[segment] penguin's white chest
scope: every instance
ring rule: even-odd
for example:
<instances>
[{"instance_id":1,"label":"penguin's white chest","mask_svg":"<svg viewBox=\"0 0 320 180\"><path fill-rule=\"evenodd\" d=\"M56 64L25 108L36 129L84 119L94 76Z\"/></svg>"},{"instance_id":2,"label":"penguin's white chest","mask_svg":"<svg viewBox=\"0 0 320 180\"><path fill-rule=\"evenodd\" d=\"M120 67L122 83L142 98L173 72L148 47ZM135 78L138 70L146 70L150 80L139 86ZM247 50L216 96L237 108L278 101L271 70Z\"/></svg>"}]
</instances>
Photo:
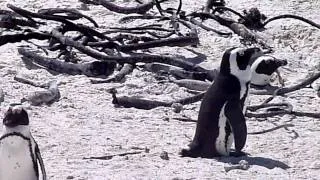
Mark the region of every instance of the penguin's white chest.
<instances>
[{"instance_id":1,"label":"penguin's white chest","mask_svg":"<svg viewBox=\"0 0 320 180\"><path fill-rule=\"evenodd\" d=\"M252 76L251 81L252 84L257 85L264 86L269 84L270 82L271 76L269 75L263 74L259 74L255 72L252 72Z\"/></svg>"},{"instance_id":2,"label":"penguin's white chest","mask_svg":"<svg viewBox=\"0 0 320 180\"><path fill-rule=\"evenodd\" d=\"M35 172L31 155L29 141L17 136L10 136L5 138L0 141L0 180L37 180L37 177Z\"/></svg>"},{"instance_id":3,"label":"penguin's white chest","mask_svg":"<svg viewBox=\"0 0 320 180\"><path fill-rule=\"evenodd\" d=\"M219 133L217 138L215 142L215 148L219 154L226 156L228 156L230 152L231 147L234 140L234 136L233 135L232 130L231 130L229 134L227 132L227 124L229 124L230 129L232 129L229 123L227 118L225 115L225 107L226 103L225 103L222 108L220 112L218 125L218 129Z\"/></svg>"}]
</instances>

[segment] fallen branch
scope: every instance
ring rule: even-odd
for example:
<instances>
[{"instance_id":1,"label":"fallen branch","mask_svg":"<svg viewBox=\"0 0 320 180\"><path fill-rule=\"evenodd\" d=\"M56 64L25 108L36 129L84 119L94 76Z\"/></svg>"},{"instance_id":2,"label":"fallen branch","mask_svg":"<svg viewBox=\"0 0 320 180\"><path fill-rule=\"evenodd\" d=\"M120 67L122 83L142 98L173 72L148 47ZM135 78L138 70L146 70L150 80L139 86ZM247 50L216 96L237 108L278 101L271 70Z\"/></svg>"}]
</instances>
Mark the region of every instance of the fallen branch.
<instances>
[{"instance_id":1,"label":"fallen branch","mask_svg":"<svg viewBox=\"0 0 320 180\"><path fill-rule=\"evenodd\" d=\"M177 46L182 47L191 45L195 45L199 44L199 38L196 36L181 36L183 37L178 37L166 39L157 40L141 43L124 45L118 46L118 50L124 52L133 51L131 50L147 49L157 47L167 46L172 47Z\"/></svg>"},{"instance_id":2,"label":"fallen branch","mask_svg":"<svg viewBox=\"0 0 320 180\"><path fill-rule=\"evenodd\" d=\"M112 103L116 105L128 108L135 107L133 108L148 110L158 107L162 106L165 107L171 107L175 104L179 104L184 105L193 103L201 100L203 97L205 93L201 93L197 95L190 97L185 98L171 102L164 102L160 101L143 99L135 97L129 97L125 96L119 97L116 96L116 91L114 90L109 92L112 94L112 99L113 97Z\"/></svg>"},{"instance_id":3,"label":"fallen branch","mask_svg":"<svg viewBox=\"0 0 320 180\"><path fill-rule=\"evenodd\" d=\"M174 83L181 87L184 87L188 89L199 91L205 91L210 87L212 83L203 81L188 79L183 79L179 80L175 80L169 81Z\"/></svg>"},{"instance_id":4,"label":"fallen branch","mask_svg":"<svg viewBox=\"0 0 320 180\"><path fill-rule=\"evenodd\" d=\"M91 22L95 27L99 27L95 20L94 20L90 17L86 15L82 14L82 13L75 9L61 8L51 8L47 9L42 9L38 11L39 14L48 15L53 15L62 13L66 13L67 15L68 16L63 16L63 18L72 18L72 20L78 20L76 19L84 18ZM71 16L72 15L74 16Z\"/></svg>"},{"instance_id":5,"label":"fallen branch","mask_svg":"<svg viewBox=\"0 0 320 180\"><path fill-rule=\"evenodd\" d=\"M148 63L153 62L157 62L174 65L180 67L181 67L187 70L206 71L206 70L192 63L178 59L166 56L148 55L144 54L138 55L133 55L128 57L110 56L103 54L98 51L88 47L86 47L80 43L62 35L59 31L55 30L52 31L52 36L59 40L61 44L74 47L75 48L81 52L86 54L94 58L105 61L109 61L121 63L136 64L134 63L141 62Z\"/></svg>"},{"instance_id":6,"label":"fallen branch","mask_svg":"<svg viewBox=\"0 0 320 180\"><path fill-rule=\"evenodd\" d=\"M124 64L120 71L113 77L109 78L105 80L97 80L91 79L91 83L93 84L106 83L115 82L119 82L127 75L133 71L133 65L129 64Z\"/></svg>"},{"instance_id":7,"label":"fallen branch","mask_svg":"<svg viewBox=\"0 0 320 180\"><path fill-rule=\"evenodd\" d=\"M190 22L200 27L205 30L214 32L218 34L219 35L228 37L232 35L232 33L230 32L222 32L207 26L206 26L202 23L193 18L190 18Z\"/></svg>"},{"instance_id":8,"label":"fallen branch","mask_svg":"<svg viewBox=\"0 0 320 180\"><path fill-rule=\"evenodd\" d=\"M39 40L47 40L51 38L51 35L46 33L34 32L28 32L21 34L5 35L1 35L0 38L0 46L1 46L8 43L13 43L20 42L24 40L36 39Z\"/></svg>"},{"instance_id":9,"label":"fallen branch","mask_svg":"<svg viewBox=\"0 0 320 180\"><path fill-rule=\"evenodd\" d=\"M15 81L26 84L34 86L35 87L46 88L50 85L47 83L41 83L32 81L28 79L22 78L24 77L15 76L14 79Z\"/></svg>"},{"instance_id":10,"label":"fallen branch","mask_svg":"<svg viewBox=\"0 0 320 180\"><path fill-rule=\"evenodd\" d=\"M101 33L95 30L83 25L77 25L72 22L67 20L64 18L56 16L50 15L45 15L31 12L17 7L10 4L9 4L6 6L22 16L30 18L30 17L43 19L56 21L59 22L64 23L66 26L64 29L66 30L67 29L66 27L68 27L69 32L70 31L74 30L80 32L89 37L97 36L98 37L104 39L108 38L107 37Z\"/></svg>"},{"instance_id":11,"label":"fallen branch","mask_svg":"<svg viewBox=\"0 0 320 180\"><path fill-rule=\"evenodd\" d=\"M37 106L43 104L51 104L54 102L59 100L60 98L60 92L58 88L58 84L57 81L52 81L48 83L49 85L48 89L46 89L41 91L37 91L33 93L26 98L22 98L21 101L21 103L27 101L31 103L31 105L33 105Z\"/></svg>"},{"instance_id":12,"label":"fallen branch","mask_svg":"<svg viewBox=\"0 0 320 180\"><path fill-rule=\"evenodd\" d=\"M12 15L1 15L0 20L0 26L1 28L16 29L20 29L19 26L21 26L34 27L34 28L38 27L38 24L36 22L28 20L21 19L16 17Z\"/></svg>"},{"instance_id":13,"label":"fallen branch","mask_svg":"<svg viewBox=\"0 0 320 180\"><path fill-rule=\"evenodd\" d=\"M273 17L267 20L263 23L263 26L265 26L269 23L275 20L285 18L291 18L295 19L300 20L313 26L319 29L320 29L320 25L312 21L307 19L300 16L288 14L283 14L285 15L281 15Z\"/></svg>"},{"instance_id":14,"label":"fallen branch","mask_svg":"<svg viewBox=\"0 0 320 180\"><path fill-rule=\"evenodd\" d=\"M182 68L174 66L161 63L148 63L143 66L143 68L146 70L154 73L165 74L170 74L180 79L192 79L205 81L206 79L210 79L208 72L204 72L188 71L182 69Z\"/></svg>"},{"instance_id":15,"label":"fallen branch","mask_svg":"<svg viewBox=\"0 0 320 180\"><path fill-rule=\"evenodd\" d=\"M144 19L158 19L162 18L162 16L146 15L142 15L138 16L128 16L124 17L119 20L119 23L126 23L131 20Z\"/></svg>"},{"instance_id":16,"label":"fallen branch","mask_svg":"<svg viewBox=\"0 0 320 180\"><path fill-rule=\"evenodd\" d=\"M115 63L109 62L105 62L95 61L87 63L79 64L70 63L62 61L60 61L55 58L49 58L41 56L36 53L26 49L27 48L23 48L19 47L18 52L24 57L22 57L25 61L29 61L34 62L46 68L60 73L64 73L68 74L73 75L83 74L87 76L92 77L103 75L107 76L113 73L115 67Z\"/></svg>"},{"instance_id":17,"label":"fallen branch","mask_svg":"<svg viewBox=\"0 0 320 180\"><path fill-rule=\"evenodd\" d=\"M137 7L122 7L112 3L110 1L104 0L78 0L81 2L87 4L101 5L105 7L107 9L114 12L125 14L130 14L135 13L140 14L144 14L151 9L154 5L153 1L151 1L145 4L136 6Z\"/></svg>"}]
</instances>

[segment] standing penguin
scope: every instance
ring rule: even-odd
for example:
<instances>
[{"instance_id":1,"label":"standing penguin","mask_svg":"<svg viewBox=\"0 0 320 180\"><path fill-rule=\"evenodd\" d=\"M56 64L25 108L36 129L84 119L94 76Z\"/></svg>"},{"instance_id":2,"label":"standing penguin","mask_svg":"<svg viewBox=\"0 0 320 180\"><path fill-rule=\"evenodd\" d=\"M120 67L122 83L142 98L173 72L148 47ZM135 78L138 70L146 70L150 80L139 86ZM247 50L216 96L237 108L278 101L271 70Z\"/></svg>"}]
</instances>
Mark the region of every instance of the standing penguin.
<instances>
[{"instance_id":1,"label":"standing penguin","mask_svg":"<svg viewBox=\"0 0 320 180\"><path fill-rule=\"evenodd\" d=\"M251 84L259 86L265 86L269 84L270 82L271 76L279 67L287 65L287 61L285 60L283 60L277 59L271 56L264 55L257 58L252 62L251 69L252 73Z\"/></svg>"},{"instance_id":2,"label":"standing penguin","mask_svg":"<svg viewBox=\"0 0 320 180\"><path fill-rule=\"evenodd\" d=\"M180 152L181 156L194 157L201 157L210 158L218 156L229 156L227 155L237 156L244 155L241 151L246 142L247 133L247 129L244 115L243 113L245 100L247 95L251 77L251 73L249 61L255 56L262 55L262 51L258 48L232 48L225 51L220 66L220 71L213 84L208 90L202 101L198 117L196 132L193 140L188 149L184 149ZM230 153L231 146L234 140L235 142L235 152Z\"/></svg>"},{"instance_id":3,"label":"standing penguin","mask_svg":"<svg viewBox=\"0 0 320 180\"><path fill-rule=\"evenodd\" d=\"M38 160L42 171L43 180L46 180L46 174L42 158L37 144L30 133L29 120L27 112L22 108L14 108L10 107L8 111L7 111L3 120L4 127L2 136L0 138L0 180L39 180Z\"/></svg>"}]
</instances>

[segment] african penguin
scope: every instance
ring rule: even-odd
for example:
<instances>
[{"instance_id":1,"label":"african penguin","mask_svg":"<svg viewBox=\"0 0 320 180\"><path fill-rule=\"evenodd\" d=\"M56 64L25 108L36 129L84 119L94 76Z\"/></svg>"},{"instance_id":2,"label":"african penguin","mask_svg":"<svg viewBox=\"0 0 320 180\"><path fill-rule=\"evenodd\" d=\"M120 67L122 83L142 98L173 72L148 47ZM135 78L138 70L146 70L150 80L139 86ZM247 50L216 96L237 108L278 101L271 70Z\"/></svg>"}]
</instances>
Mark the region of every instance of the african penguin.
<instances>
[{"instance_id":1,"label":"african penguin","mask_svg":"<svg viewBox=\"0 0 320 180\"><path fill-rule=\"evenodd\" d=\"M195 135L188 149L184 149L180 152L181 156L194 157L201 157L210 158L218 156L229 156L227 155L237 156L244 155L241 151L246 142L247 130L245 119L243 111L245 101L248 91L251 75L249 60L255 56L262 55L262 51L258 48L231 48L226 50L222 58L219 73L211 86L207 91L202 101L199 113ZM235 152L230 153L231 146L234 140L235 142Z\"/></svg>"},{"instance_id":2,"label":"african penguin","mask_svg":"<svg viewBox=\"0 0 320 180\"><path fill-rule=\"evenodd\" d=\"M251 66L252 76L251 80L251 84L259 86L265 86L269 84L270 82L271 76L279 67L287 65L287 61L285 60L276 59L275 57L265 55L259 57L254 60Z\"/></svg>"},{"instance_id":3,"label":"african penguin","mask_svg":"<svg viewBox=\"0 0 320 180\"><path fill-rule=\"evenodd\" d=\"M42 173L42 179L46 180L46 174L44 166L39 149L37 144L30 133L29 120L27 112L23 108L19 107L10 107L6 113L3 122L4 127L2 136L0 138L0 180L39 180L38 161L39 161Z\"/></svg>"}]
</instances>

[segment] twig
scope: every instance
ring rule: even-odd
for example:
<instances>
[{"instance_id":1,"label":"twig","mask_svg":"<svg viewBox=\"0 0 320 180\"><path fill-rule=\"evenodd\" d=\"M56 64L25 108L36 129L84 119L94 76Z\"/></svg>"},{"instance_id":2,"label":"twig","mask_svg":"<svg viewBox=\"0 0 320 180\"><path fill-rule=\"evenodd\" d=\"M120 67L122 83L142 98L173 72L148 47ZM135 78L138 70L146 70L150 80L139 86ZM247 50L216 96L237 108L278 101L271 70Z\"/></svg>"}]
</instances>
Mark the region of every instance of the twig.
<instances>
[{"instance_id":1,"label":"twig","mask_svg":"<svg viewBox=\"0 0 320 180\"><path fill-rule=\"evenodd\" d=\"M268 129L260 131L254 132L248 132L248 134L252 135L263 134L265 133L274 131L281 128L294 127L294 124L281 124L283 125L279 125L275 127Z\"/></svg>"},{"instance_id":2,"label":"twig","mask_svg":"<svg viewBox=\"0 0 320 180\"><path fill-rule=\"evenodd\" d=\"M129 152L117 154L111 155L102 156L86 157L82 158L85 159L94 159L105 160L109 160L116 156L124 156L131 155L140 154L144 152L145 151L135 151L133 152Z\"/></svg>"}]
</instances>

